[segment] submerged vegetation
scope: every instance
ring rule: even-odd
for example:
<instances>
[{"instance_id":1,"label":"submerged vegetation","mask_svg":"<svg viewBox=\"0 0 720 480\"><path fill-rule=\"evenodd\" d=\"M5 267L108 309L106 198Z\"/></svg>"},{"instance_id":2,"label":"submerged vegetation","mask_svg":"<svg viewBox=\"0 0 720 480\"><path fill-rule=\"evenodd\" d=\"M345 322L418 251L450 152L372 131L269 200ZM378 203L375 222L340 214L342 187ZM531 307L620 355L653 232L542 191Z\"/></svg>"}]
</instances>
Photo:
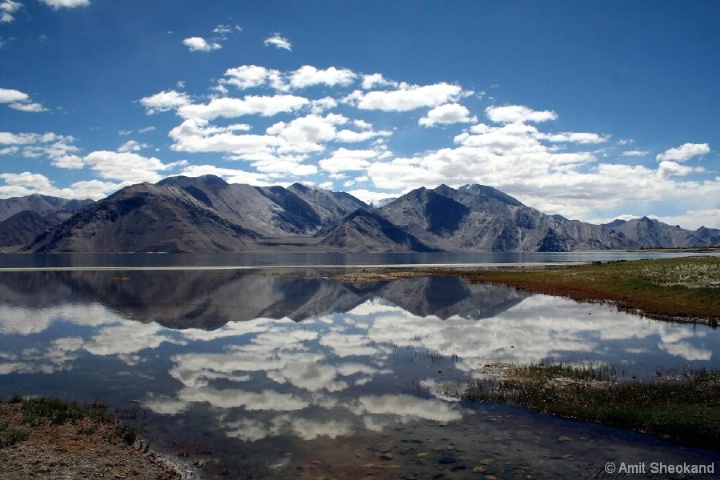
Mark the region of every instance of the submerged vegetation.
<instances>
[{"instance_id":1,"label":"submerged vegetation","mask_svg":"<svg viewBox=\"0 0 720 480\"><path fill-rule=\"evenodd\" d=\"M720 444L720 371L686 370L671 374L657 372L653 381L643 382L634 377L626 377L623 371L609 365L586 365L541 364L537 365L492 365L491 374L456 385L442 385L434 393L469 401L488 401L514 404L554 415L639 431L689 445L717 449Z\"/></svg>"},{"instance_id":2,"label":"submerged vegetation","mask_svg":"<svg viewBox=\"0 0 720 480\"><path fill-rule=\"evenodd\" d=\"M539 293L564 296L580 301L610 301L623 310L635 311L650 316L668 318L705 319L716 325L720 317L720 257L688 257L653 260L625 261L536 270L488 271L457 272L472 282L500 283L516 288Z\"/></svg>"}]
</instances>

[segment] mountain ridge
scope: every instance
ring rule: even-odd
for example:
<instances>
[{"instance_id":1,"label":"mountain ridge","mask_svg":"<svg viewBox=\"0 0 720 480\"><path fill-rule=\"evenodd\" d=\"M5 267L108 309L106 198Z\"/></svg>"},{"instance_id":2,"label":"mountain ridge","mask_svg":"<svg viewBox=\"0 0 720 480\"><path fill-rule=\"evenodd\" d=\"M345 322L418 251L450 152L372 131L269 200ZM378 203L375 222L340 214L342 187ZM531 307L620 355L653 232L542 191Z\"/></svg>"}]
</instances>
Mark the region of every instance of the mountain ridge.
<instances>
[{"instance_id":1,"label":"mountain ridge","mask_svg":"<svg viewBox=\"0 0 720 480\"><path fill-rule=\"evenodd\" d=\"M70 218L77 211L93 203L91 199L78 200L35 194L22 197L14 197L0 200L0 248L14 250L30 242L38 235Z\"/></svg>"},{"instance_id":2,"label":"mountain ridge","mask_svg":"<svg viewBox=\"0 0 720 480\"><path fill-rule=\"evenodd\" d=\"M694 232L644 217L628 221L618 220L601 226L543 213L492 187L470 183L456 189L443 184L431 189L420 187L375 208L344 192L334 192L297 183L287 186L258 187L245 184L231 184L211 174L199 177L174 176L153 184L145 183L126 187L103 199L86 205L58 224L48 225L32 214L24 214L25 223L43 231L22 248L27 252L218 252L264 250L281 247L293 251L375 252L490 251L551 251L657 248L706 247L720 243L720 230L702 227ZM5 232L0 227L0 246L17 237L19 225ZM35 198L25 200L25 205L44 203Z\"/></svg>"}]
</instances>

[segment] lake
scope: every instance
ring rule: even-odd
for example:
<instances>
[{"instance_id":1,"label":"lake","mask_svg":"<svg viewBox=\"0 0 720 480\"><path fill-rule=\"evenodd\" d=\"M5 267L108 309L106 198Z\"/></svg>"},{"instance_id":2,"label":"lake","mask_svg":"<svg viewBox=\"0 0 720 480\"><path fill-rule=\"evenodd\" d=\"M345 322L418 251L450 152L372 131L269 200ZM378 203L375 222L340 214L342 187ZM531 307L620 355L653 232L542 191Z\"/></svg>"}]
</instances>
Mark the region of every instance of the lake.
<instances>
[{"instance_id":1,"label":"lake","mask_svg":"<svg viewBox=\"0 0 720 480\"><path fill-rule=\"evenodd\" d=\"M425 253L301 253L279 252L252 252L201 254L111 253L34 254L0 254L0 271L11 269L75 269L82 268L165 269L182 269L207 267L226 268L317 266L397 265L454 265L535 264L629 260L705 255L700 253L639 251L635 252L611 251L589 251L585 252L447 252Z\"/></svg>"},{"instance_id":2,"label":"lake","mask_svg":"<svg viewBox=\"0 0 720 480\"><path fill-rule=\"evenodd\" d=\"M527 254L429 255L237 255L225 256L116 255L0 256L0 340L0 395L47 395L80 402L103 401L152 441L152 447L184 462L204 465L187 471L208 478L362 478L481 478L473 469L502 478L594 477L607 462L651 462L707 464L720 460L716 453L676 446L638 434L536 414L517 407L460 402L442 395L443 387L481 376L489 364L554 362L612 364L629 376L652 378L657 370L681 373L683 369L720 368L720 332L707 326L653 321L618 311L605 305L585 304L488 285L472 285L454 277L417 277L391 282L347 283L323 279L338 265L601 261L634 258L639 254ZM313 274L313 278L298 278L292 274Z\"/></svg>"}]
</instances>

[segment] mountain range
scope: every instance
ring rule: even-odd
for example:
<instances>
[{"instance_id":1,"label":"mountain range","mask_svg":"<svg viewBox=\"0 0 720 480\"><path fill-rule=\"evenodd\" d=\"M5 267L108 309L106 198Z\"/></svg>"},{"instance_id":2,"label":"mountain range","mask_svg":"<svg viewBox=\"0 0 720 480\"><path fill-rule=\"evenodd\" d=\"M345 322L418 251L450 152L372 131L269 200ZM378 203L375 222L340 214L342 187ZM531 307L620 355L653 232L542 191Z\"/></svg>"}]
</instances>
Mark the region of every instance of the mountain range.
<instances>
[{"instance_id":1,"label":"mountain range","mask_svg":"<svg viewBox=\"0 0 720 480\"><path fill-rule=\"evenodd\" d=\"M40 233L66 220L79 210L93 203L93 200L70 200L49 196L34 194L29 196L5 199L0 199L0 247L5 247L25 244L31 241Z\"/></svg>"},{"instance_id":2,"label":"mountain range","mask_svg":"<svg viewBox=\"0 0 720 480\"><path fill-rule=\"evenodd\" d=\"M475 184L456 189L443 185L433 189L420 188L375 208L350 195L302 185L263 187L228 183L215 175L197 177L169 177L155 184L145 183L129 186L97 202L59 199L37 195L0 200L0 247L10 250L39 253L64 252L221 252L266 250L354 252L507 251L563 252L577 250L706 247L720 245L720 230L705 228L690 231L645 217L599 225L567 219L559 215L547 215L494 188Z\"/></svg>"}]
</instances>

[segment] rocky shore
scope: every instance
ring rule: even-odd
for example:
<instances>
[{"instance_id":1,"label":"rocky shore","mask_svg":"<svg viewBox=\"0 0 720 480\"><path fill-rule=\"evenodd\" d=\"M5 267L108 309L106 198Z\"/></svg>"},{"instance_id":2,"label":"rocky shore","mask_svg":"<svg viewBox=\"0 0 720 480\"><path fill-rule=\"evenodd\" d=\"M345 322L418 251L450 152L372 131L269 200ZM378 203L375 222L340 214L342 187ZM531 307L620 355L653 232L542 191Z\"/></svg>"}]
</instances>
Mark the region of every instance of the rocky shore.
<instances>
[{"instance_id":1,"label":"rocky shore","mask_svg":"<svg viewBox=\"0 0 720 480\"><path fill-rule=\"evenodd\" d=\"M166 460L132 437L123 436L122 425L108 418L88 415L59 423L56 417L29 416L23 407L25 401L0 402L0 459L3 479L10 480L40 479L47 480L72 480L84 478L99 480L109 479L164 480L177 480L193 478L191 473L182 471L180 467Z\"/></svg>"}]
</instances>

